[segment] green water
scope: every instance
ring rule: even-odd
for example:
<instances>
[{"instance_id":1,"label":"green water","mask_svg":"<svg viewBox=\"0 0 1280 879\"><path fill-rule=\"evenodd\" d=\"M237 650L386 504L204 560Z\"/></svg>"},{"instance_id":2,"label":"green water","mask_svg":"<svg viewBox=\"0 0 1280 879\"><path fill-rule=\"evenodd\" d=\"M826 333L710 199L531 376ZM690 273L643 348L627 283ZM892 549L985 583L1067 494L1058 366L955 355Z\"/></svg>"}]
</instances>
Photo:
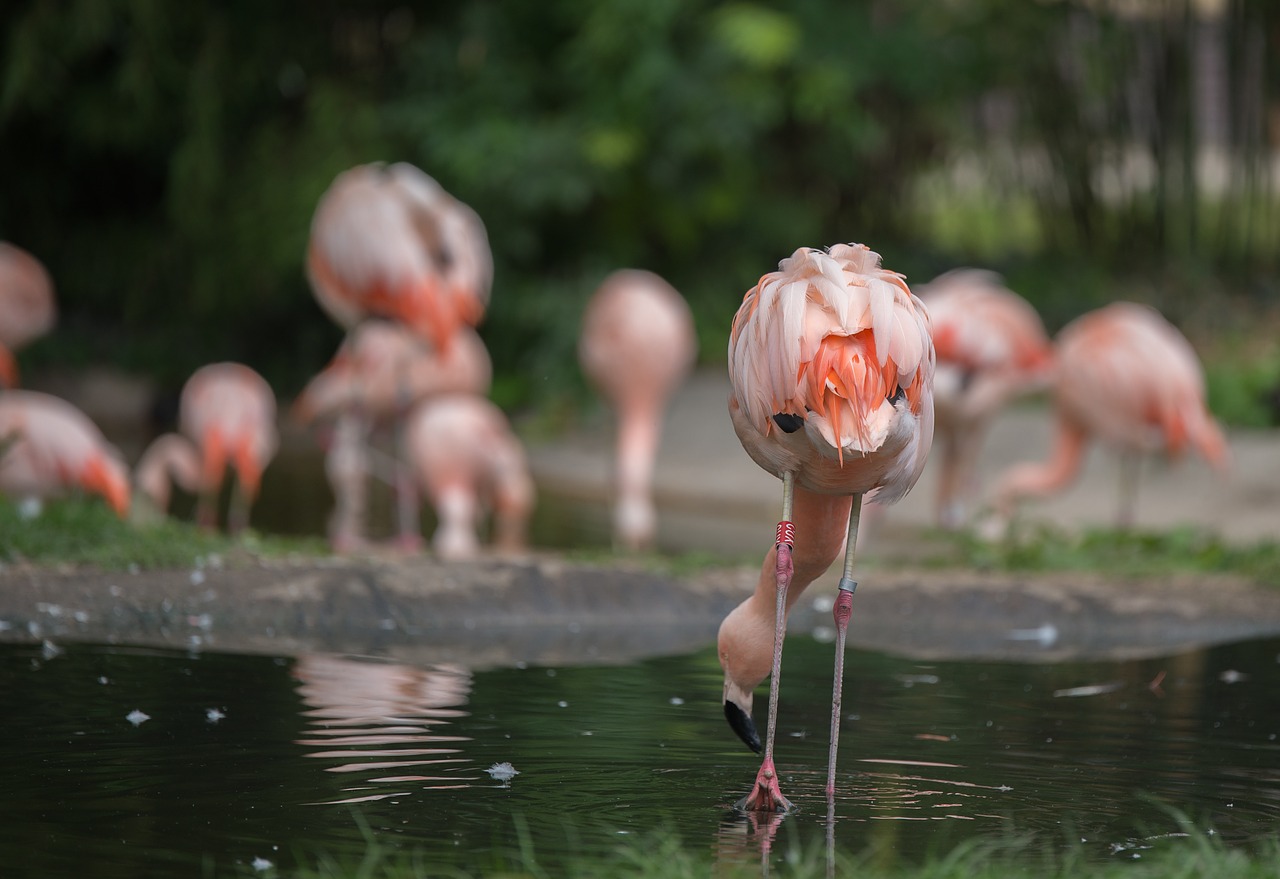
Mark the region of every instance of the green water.
<instances>
[{"instance_id":1,"label":"green water","mask_svg":"<svg viewBox=\"0 0 1280 879\"><path fill-rule=\"evenodd\" d=\"M731 808L749 787L758 764L721 719L719 670L712 651L620 667L430 668L322 655L278 657L172 652L89 645L0 645L4 770L0 775L0 876L111 877L227 875L235 865L306 863L319 853L360 855L368 831L388 846L423 850L431 862L478 870L529 838L546 869L569 856L608 849L618 838L666 827L728 859L776 858L788 846L825 845L854 851L873 846L890 860L914 861L971 839L1030 833L1052 847L1080 840L1099 858L1128 857L1152 847L1177 845L1179 824L1163 806L1175 807L1231 844L1246 844L1280 829L1280 641L1256 641L1142 661L1044 664L917 661L859 650L848 653L841 763L831 816L822 789L825 779L831 647L797 635L787 643L777 758L784 791L801 809L777 824L745 818ZM490 777L489 767L508 761L519 773L507 781ZM755 711L762 724L766 695L760 692Z\"/></svg>"}]
</instances>

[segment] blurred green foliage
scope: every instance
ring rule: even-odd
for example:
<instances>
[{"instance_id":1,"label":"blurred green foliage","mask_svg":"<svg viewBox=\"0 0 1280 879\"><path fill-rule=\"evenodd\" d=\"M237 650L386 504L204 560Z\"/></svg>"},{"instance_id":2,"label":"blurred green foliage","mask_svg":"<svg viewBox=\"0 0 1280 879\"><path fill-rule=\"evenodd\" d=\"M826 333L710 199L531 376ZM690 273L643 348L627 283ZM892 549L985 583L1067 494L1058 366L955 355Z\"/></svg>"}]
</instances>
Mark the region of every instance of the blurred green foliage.
<instances>
[{"instance_id":1,"label":"blurred green foliage","mask_svg":"<svg viewBox=\"0 0 1280 879\"><path fill-rule=\"evenodd\" d=\"M1277 94L1276 72L1264 64L1280 15L1270 4L1230 4L1215 34L1226 53L1233 161L1225 187L1207 194L1193 180L1193 59L1205 30L1185 3L1153 4L1159 13L1123 18L1110 7L1087 2L802 0L790 3L695 0L614 0L608 3L501 0L426 5L360 0L267 3L136 0L14 0L0 23L0 160L7 172L0 212L0 236L28 248L51 268L63 311L57 332L21 355L34 366L104 362L152 374L172 388L204 361L235 358L256 366L287 396L330 357L341 335L312 302L301 268L311 213L322 190L346 166L373 160L411 160L477 209L488 225L497 269L492 309L482 330L496 363L495 396L506 406L533 401L552 411L582 389L574 355L580 309L599 279L621 265L648 268L666 276L690 299L705 361L721 361L731 316L746 289L797 246L864 240L915 282L965 262L996 268L1044 311L1051 330L1092 305L1119 297L1150 300L1196 337L1236 329L1227 302L1246 315L1275 305L1280 212L1265 173L1271 149L1264 123ZM1114 172L1136 155L1146 184L1128 187ZM1260 418L1252 397L1232 403Z\"/></svg>"}]
</instances>

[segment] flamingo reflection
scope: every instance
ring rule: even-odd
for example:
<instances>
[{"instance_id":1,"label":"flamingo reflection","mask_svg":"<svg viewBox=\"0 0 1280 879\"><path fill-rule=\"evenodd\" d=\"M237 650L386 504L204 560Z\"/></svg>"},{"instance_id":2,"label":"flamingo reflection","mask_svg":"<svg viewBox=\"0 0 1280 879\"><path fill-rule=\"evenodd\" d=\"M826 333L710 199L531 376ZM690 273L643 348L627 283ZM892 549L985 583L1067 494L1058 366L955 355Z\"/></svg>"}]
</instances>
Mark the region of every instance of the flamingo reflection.
<instances>
[{"instance_id":1,"label":"flamingo reflection","mask_svg":"<svg viewBox=\"0 0 1280 879\"><path fill-rule=\"evenodd\" d=\"M351 795L329 803L356 803L407 795L417 788L448 789L465 787L478 778L450 773L469 761L457 745L469 738L441 733L440 728L468 713L460 707L467 703L471 687L471 672L457 665L420 667L371 659L321 654L305 654L298 657L291 673L299 681L298 692L309 708L302 713L309 723L305 735L295 743L314 749L306 756L330 762L325 771L352 774L353 783L343 791Z\"/></svg>"}]
</instances>

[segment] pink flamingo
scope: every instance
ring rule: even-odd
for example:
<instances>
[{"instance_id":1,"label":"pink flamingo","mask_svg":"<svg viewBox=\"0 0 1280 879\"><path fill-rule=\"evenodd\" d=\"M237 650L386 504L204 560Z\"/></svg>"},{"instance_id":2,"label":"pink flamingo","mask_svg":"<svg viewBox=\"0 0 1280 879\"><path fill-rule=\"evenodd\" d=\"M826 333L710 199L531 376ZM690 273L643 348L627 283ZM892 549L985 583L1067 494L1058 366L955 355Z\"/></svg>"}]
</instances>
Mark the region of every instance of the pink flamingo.
<instances>
[{"instance_id":1,"label":"pink flamingo","mask_svg":"<svg viewBox=\"0 0 1280 879\"><path fill-rule=\"evenodd\" d=\"M998 274L974 269L957 269L939 276L917 292L929 310L937 359L934 387L937 439L941 441L941 468L936 510L939 526L950 529L960 528L964 521L966 501L973 495L977 458L991 424L998 412L1015 398L1047 388L1052 374L1052 348L1041 318L1030 303L1004 286Z\"/></svg>"},{"instance_id":2,"label":"pink flamingo","mask_svg":"<svg viewBox=\"0 0 1280 879\"><path fill-rule=\"evenodd\" d=\"M785 811L791 807L779 788L773 757L781 659L787 613L805 587L830 566L845 545L844 567L834 611L837 632L827 784L828 798L834 794L844 648L853 590L852 567L863 494L889 504L914 486L924 466L933 433L932 383L935 358L927 312L900 275L880 268L880 256L861 244L835 245L827 252L801 247L748 291L734 319L729 346L729 372L733 390L728 409L743 448L757 464L783 481L783 513L774 547L766 556L755 592L726 617L719 631L718 652L725 673L724 706L729 724L754 751L761 746L751 714L753 689L767 676L772 677L764 758L752 791L739 806L752 811Z\"/></svg>"},{"instance_id":3,"label":"pink flamingo","mask_svg":"<svg viewBox=\"0 0 1280 879\"><path fill-rule=\"evenodd\" d=\"M432 540L435 551L446 560L473 558L479 551L478 523L486 509L493 512L495 548L506 553L524 549L528 522L536 496L523 446L512 431L504 413L489 400L473 395L453 394L428 399L411 414L406 434L409 459L439 521Z\"/></svg>"},{"instance_id":4,"label":"pink flamingo","mask_svg":"<svg viewBox=\"0 0 1280 879\"><path fill-rule=\"evenodd\" d=\"M240 363L223 362L206 365L196 370L184 386L179 400L179 425L183 433L194 441L200 452L201 468L197 504L197 522L206 527L215 527L217 519L217 500L228 464L233 468L237 477L227 520L227 531L236 533L248 524L249 511L259 492L262 473L276 452L279 442L276 420L276 401L269 384L254 370Z\"/></svg>"},{"instance_id":5,"label":"pink flamingo","mask_svg":"<svg viewBox=\"0 0 1280 879\"><path fill-rule=\"evenodd\" d=\"M295 402L292 415L301 423L332 419L334 423L324 466L335 496L335 508L328 527L331 545L342 553L364 545L368 474L382 470L395 488L399 523L398 544L415 549L421 542L417 495L411 474L397 459L386 468L374 468L370 439L375 430L390 426L398 433L404 418L414 405L431 396L446 393L488 394L493 370L487 349L471 328L461 328L447 352L440 353L403 325L384 320L367 320L352 328L331 364L311 380Z\"/></svg>"},{"instance_id":6,"label":"pink flamingo","mask_svg":"<svg viewBox=\"0 0 1280 879\"><path fill-rule=\"evenodd\" d=\"M75 489L102 496L121 519L127 516L130 503L130 490L126 466L119 452L109 444L97 426L81 411L62 399L39 392L12 390L0 393L0 493L23 498L43 499Z\"/></svg>"},{"instance_id":7,"label":"pink flamingo","mask_svg":"<svg viewBox=\"0 0 1280 879\"><path fill-rule=\"evenodd\" d=\"M43 265L33 256L24 250L7 242L0 242L0 389L18 386L18 373L14 352L49 331L56 321L56 306L52 282Z\"/></svg>"},{"instance_id":8,"label":"pink flamingo","mask_svg":"<svg viewBox=\"0 0 1280 879\"><path fill-rule=\"evenodd\" d=\"M638 270L620 270L608 276L587 305L579 345L580 362L586 374L616 410L619 423L617 445L617 495L614 514L614 536L621 545L633 551L651 546L656 532L656 514L652 497L652 481L665 407L670 396L687 375L694 362L697 345L692 316L686 302L674 288L654 273Z\"/></svg>"},{"instance_id":9,"label":"pink flamingo","mask_svg":"<svg viewBox=\"0 0 1280 879\"><path fill-rule=\"evenodd\" d=\"M366 316L382 316L402 322L446 352L460 326L476 326L485 312L492 281L492 258L484 225L474 211L447 193L434 179L410 164L399 163L388 166L379 163L358 166L339 174L319 201L313 219L307 261L308 276L319 304L340 324L349 329Z\"/></svg>"},{"instance_id":10,"label":"pink flamingo","mask_svg":"<svg viewBox=\"0 0 1280 879\"><path fill-rule=\"evenodd\" d=\"M165 433L153 440L144 451L134 469L134 481L138 494L147 502L136 505L140 515L144 519L166 514L170 506L172 484L176 482L183 490L197 496L201 490L202 466L199 451L191 440L179 433ZM146 512L141 512L150 504Z\"/></svg>"},{"instance_id":11,"label":"pink flamingo","mask_svg":"<svg viewBox=\"0 0 1280 879\"><path fill-rule=\"evenodd\" d=\"M1228 449L1220 427L1207 410L1201 365L1190 343L1153 308L1128 302L1118 302L1083 315L1064 327L1055 339L1057 367L1052 389L1057 419L1057 444L1049 460L1041 464L1025 463L1010 467L1000 479L993 494L997 515L1007 520L1022 497L1050 495L1067 487L1077 477L1089 437L1095 436L1121 451L1122 469L1118 523L1123 527L1132 524L1136 501L1138 457L1145 453L1162 453L1176 459L1193 447L1210 465L1225 473L1228 467Z\"/></svg>"}]
</instances>

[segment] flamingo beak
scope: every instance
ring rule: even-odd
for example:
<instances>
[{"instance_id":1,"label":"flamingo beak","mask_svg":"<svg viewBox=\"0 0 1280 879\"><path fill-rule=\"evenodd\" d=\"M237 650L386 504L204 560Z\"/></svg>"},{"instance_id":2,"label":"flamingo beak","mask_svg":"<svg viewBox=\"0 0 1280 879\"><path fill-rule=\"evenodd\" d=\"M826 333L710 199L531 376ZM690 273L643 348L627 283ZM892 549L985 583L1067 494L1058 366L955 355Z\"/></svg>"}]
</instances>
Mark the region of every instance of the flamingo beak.
<instances>
[{"instance_id":1,"label":"flamingo beak","mask_svg":"<svg viewBox=\"0 0 1280 879\"><path fill-rule=\"evenodd\" d=\"M762 752L762 744L751 714L752 700L751 693L726 680L725 689L724 712L729 725L738 736L754 753Z\"/></svg>"}]
</instances>

